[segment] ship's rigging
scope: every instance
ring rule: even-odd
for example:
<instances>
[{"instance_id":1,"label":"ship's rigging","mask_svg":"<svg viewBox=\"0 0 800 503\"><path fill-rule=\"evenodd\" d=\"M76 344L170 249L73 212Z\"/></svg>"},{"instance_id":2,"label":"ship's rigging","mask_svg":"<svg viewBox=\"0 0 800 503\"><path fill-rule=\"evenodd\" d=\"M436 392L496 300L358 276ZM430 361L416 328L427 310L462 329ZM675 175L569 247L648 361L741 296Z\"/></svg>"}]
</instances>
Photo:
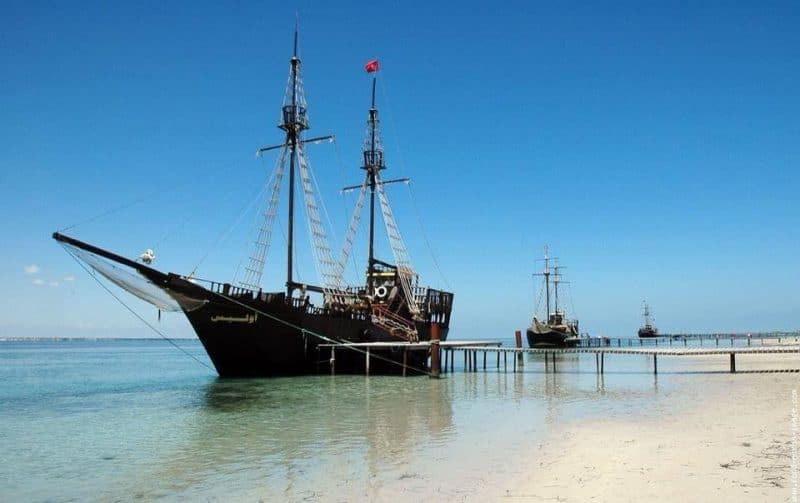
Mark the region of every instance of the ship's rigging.
<instances>
[{"instance_id":1,"label":"ship's rigging","mask_svg":"<svg viewBox=\"0 0 800 503\"><path fill-rule=\"evenodd\" d=\"M308 139L303 138L304 132L310 128L295 37L295 52L290 62L289 79L284 96L281 121L278 127L287 133L284 142L278 145L263 147L257 151L258 156L270 150L280 150L270 180L270 195L244 276L239 282L242 287L252 290L260 289L280 202L280 195L287 164L289 173L287 248L287 296L291 297L296 288L309 289L323 293L326 303L349 304L357 300L353 293L356 289L345 284L344 274L359 225L367 193L369 190L369 222L367 278L363 297L368 300L388 295L388 288L378 278L378 269L383 266L395 269L404 300L412 318L417 318L422 311L415 295L418 277L413 268L408 251L393 214L384 186L395 182L408 182L407 178L383 180L380 172L386 168L375 99L377 76L377 62L367 70L372 74L372 98L362 150L365 178L360 185L345 187L344 191L359 190L358 196L338 257L334 257L320 212L314 177L305 152L304 145L325 140L334 141L334 136L324 136ZM293 222L296 173L299 177L305 210L309 240L312 246L315 267L320 287L296 283L293 279L293 265L294 231ZM378 203L395 266L376 259L374 248L375 237L376 199Z\"/></svg>"}]
</instances>

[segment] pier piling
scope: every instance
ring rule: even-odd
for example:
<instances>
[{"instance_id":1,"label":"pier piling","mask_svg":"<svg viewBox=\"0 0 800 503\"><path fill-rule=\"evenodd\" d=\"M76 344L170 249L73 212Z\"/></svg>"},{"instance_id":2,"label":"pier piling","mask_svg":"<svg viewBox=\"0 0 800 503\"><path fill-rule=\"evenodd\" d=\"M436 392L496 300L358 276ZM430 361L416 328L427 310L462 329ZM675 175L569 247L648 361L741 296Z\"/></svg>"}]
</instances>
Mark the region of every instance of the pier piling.
<instances>
[{"instance_id":1,"label":"pier piling","mask_svg":"<svg viewBox=\"0 0 800 503\"><path fill-rule=\"evenodd\" d=\"M440 328L438 323L431 323L431 330L430 340L431 344L431 369L430 378L439 378L440 374Z\"/></svg>"}]
</instances>

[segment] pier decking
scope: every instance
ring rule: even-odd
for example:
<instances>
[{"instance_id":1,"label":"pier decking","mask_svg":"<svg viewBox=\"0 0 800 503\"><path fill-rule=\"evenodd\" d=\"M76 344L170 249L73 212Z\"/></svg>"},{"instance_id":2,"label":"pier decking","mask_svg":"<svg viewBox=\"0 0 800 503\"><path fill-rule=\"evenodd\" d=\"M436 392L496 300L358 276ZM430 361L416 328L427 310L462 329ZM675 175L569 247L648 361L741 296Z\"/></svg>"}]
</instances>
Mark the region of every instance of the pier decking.
<instances>
[{"instance_id":1,"label":"pier decking","mask_svg":"<svg viewBox=\"0 0 800 503\"><path fill-rule=\"evenodd\" d=\"M370 361L373 356L372 350L384 350L403 351L402 375L405 376L408 368L407 361L407 351L433 351L432 346L439 346L439 352L445 351L445 355L454 349L466 347L479 348L501 347L502 343L498 341L435 341L411 342L400 341L396 342L341 343L337 344L319 344L317 349L330 349L330 363L331 373L335 375L335 361L336 349L355 350L363 353L365 357L365 374L370 375ZM438 352L431 366L431 373L434 377L438 376L440 370Z\"/></svg>"},{"instance_id":2,"label":"pier decking","mask_svg":"<svg viewBox=\"0 0 800 503\"><path fill-rule=\"evenodd\" d=\"M800 344L796 335L788 337L784 333L765 337L761 334L756 338L736 336L705 335L707 341L714 345L703 346L703 335L695 336L662 337L649 339L619 339L595 338L582 340L578 347L560 348L523 348L521 336L516 333L516 347L503 347L501 341L485 340L462 340L411 342L380 342L364 343L320 344L319 348L330 350L330 371L335 374L335 356L337 348L358 351L364 354L365 372L369 376L371 358L380 358L380 353L387 350L403 352L403 376L407 373L406 356L408 351L431 351L430 375L437 378L440 373L455 372L456 352L463 358L463 372L474 372L478 370L478 356L482 355L482 369L486 371L488 354L494 354L496 369L500 368L502 356L503 370L516 372L524 366L524 354L544 354L544 371L557 371L557 356L566 354L595 353L596 372L602 375L605 371L605 354L653 356L653 373L658 374L658 357L680 357L728 355L730 372L736 373L736 354L797 354L800 367ZM800 372L800 368L781 370L785 372ZM730 340L730 346L720 345L720 339L724 343ZM509 354L512 358L510 366L508 360ZM765 339L771 343L765 346Z\"/></svg>"},{"instance_id":3,"label":"pier decking","mask_svg":"<svg viewBox=\"0 0 800 503\"><path fill-rule=\"evenodd\" d=\"M462 346L445 349L445 368L448 362L447 352L463 351L465 364L464 371L477 371L477 360L479 351L483 353L483 367L485 371L487 353L496 353L497 359L497 365L499 369L501 353L503 357L504 369L507 369L507 355L513 356L513 371L517 370L518 362L522 362L521 356L525 354L545 354L545 370L552 366L553 371L557 371L556 355L580 353L594 353L596 357L596 371L600 374L604 373L604 354L642 355L653 355L654 373L657 373L658 356L690 356L729 355L730 361L730 373L736 373L735 358L737 354L800 354L800 345L783 345L779 346L717 347L607 347L545 348L512 348L477 346ZM454 370L453 363L455 354L449 356L450 371ZM791 369L791 371L800 372L800 369ZM797 364L800 365L800 357Z\"/></svg>"}]
</instances>

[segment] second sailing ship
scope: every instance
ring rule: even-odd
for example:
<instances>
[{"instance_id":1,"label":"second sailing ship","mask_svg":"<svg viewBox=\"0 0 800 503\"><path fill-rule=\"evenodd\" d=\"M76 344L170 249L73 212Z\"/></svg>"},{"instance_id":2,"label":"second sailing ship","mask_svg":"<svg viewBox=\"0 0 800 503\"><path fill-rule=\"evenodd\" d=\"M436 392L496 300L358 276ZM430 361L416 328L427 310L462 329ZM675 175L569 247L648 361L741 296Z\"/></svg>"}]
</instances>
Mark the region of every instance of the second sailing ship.
<instances>
[{"instance_id":1,"label":"second sailing ship","mask_svg":"<svg viewBox=\"0 0 800 503\"><path fill-rule=\"evenodd\" d=\"M526 332L529 347L565 347L578 345L579 337L578 320L568 320L565 312L559 305L559 284L563 283L560 272L561 267L556 265L551 268L547 245L545 246L543 271L535 275L543 277L543 286L545 301L544 316L541 320L535 312L531 325ZM554 308L551 312L551 281L553 285L552 292L554 296Z\"/></svg>"},{"instance_id":2,"label":"second sailing ship","mask_svg":"<svg viewBox=\"0 0 800 503\"><path fill-rule=\"evenodd\" d=\"M644 325L638 329L638 336L641 338L651 338L658 337L658 330L653 324L650 311L649 306L646 301L643 301L643 306L642 308L644 320Z\"/></svg>"}]
</instances>

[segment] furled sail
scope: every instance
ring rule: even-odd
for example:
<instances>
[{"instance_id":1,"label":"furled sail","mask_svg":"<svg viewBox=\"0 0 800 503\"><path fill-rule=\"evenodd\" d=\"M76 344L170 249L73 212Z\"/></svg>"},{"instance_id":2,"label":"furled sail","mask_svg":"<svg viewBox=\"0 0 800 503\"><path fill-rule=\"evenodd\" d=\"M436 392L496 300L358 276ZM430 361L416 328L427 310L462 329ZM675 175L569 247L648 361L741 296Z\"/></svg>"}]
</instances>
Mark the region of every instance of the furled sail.
<instances>
[{"instance_id":1,"label":"furled sail","mask_svg":"<svg viewBox=\"0 0 800 503\"><path fill-rule=\"evenodd\" d=\"M189 311L199 308L207 301L200 299L195 299L179 293L163 285L158 285L153 281L156 277L167 279L167 275L146 266L104 250L57 233L53 235L71 255L97 273L126 291L163 311Z\"/></svg>"}]
</instances>

